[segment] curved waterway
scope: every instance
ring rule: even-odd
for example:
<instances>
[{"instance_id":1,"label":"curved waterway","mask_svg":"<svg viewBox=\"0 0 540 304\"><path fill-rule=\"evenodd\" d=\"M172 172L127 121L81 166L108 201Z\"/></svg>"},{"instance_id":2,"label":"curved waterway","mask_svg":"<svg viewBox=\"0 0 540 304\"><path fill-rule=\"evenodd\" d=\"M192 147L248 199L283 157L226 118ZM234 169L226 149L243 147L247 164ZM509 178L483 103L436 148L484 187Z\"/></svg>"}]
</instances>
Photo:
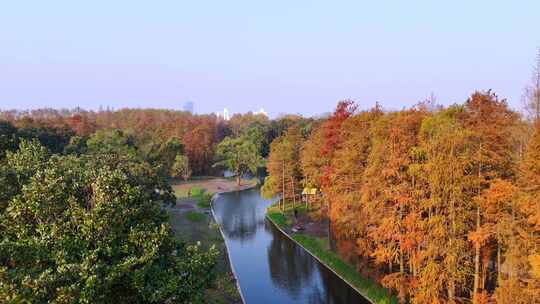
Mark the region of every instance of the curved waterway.
<instances>
[{"instance_id":1,"label":"curved waterway","mask_svg":"<svg viewBox=\"0 0 540 304\"><path fill-rule=\"evenodd\" d=\"M302 248L290 240L265 219L265 210L272 202L261 197L258 188L244 191L221 194L217 197L213 204L216 217L222 228L233 266L235 270L243 296L247 304L274 303L370 303Z\"/></svg>"}]
</instances>

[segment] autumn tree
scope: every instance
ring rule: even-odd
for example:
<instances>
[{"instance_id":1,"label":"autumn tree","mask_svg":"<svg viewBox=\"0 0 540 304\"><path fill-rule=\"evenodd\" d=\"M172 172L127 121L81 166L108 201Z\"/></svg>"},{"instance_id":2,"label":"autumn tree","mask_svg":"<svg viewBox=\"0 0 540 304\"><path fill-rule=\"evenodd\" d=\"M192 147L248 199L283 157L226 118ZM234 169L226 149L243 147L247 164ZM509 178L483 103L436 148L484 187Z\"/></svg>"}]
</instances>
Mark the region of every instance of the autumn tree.
<instances>
[{"instance_id":1,"label":"autumn tree","mask_svg":"<svg viewBox=\"0 0 540 304\"><path fill-rule=\"evenodd\" d=\"M67 119L67 123L73 131L74 131L76 135L81 136L89 136L97 130L97 126L88 115L75 114L68 118Z\"/></svg>"},{"instance_id":2,"label":"autumn tree","mask_svg":"<svg viewBox=\"0 0 540 304\"><path fill-rule=\"evenodd\" d=\"M190 162L190 166L195 174L199 174L203 172L207 172L212 165L214 157L215 131L213 127L215 122L204 121L199 125L190 130L181 138L184 145L186 155Z\"/></svg>"},{"instance_id":3,"label":"autumn tree","mask_svg":"<svg viewBox=\"0 0 540 304\"><path fill-rule=\"evenodd\" d=\"M501 275L496 294L497 301L501 303L534 303L540 296L540 179L540 121L536 121L535 132L526 151L524 159L520 166L518 183L520 194L518 201L512 204L511 225L504 233L511 233L507 243L507 250L504 254L501 269Z\"/></svg>"},{"instance_id":4,"label":"autumn tree","mask_svg":"<svg viewBox=\"0 0 540 304\"><path fill-rule=\"evenodd\" d=\"M321 164L319 175L318 173L319 180L315 182L320 185L320 190L323 195L322 198L324 202L320 210L321 215L328 220L328 230L330 246L332 247L332 221L330 217L332 206L332 199L329 198L328 188L331 184L330 178L333 173L333 169L331 163L335 153L339 148L344 139L341 136L341 127L344 122L356 112L358 106L351 100L345 100L338 103L335 110L332 114L320 127L321 144L318 148L318 154L320 159L317 162Z\"/></svg>"},{"instance_id":5,"label":"autumn tree","mask_svg":"<svg viewBox=\"0 0 540 304\"><path fill-rule=\"evenodd\" d=\"M477 189L477 195L481 195L482 190L489 187L490 182L497 178L509 178L515 174L512 152L512 143L510 139L510 128L518 116L508 108L506 100L500 99L491 91L474 93L466 102L463 120L464 126L474 132L475 138L475 152L473 157L476 174L475 182ZM475 248L474 261L474 279L472 296L473 302L478 303L477 296L482 293L486 279L482 271L481 259L483 238L471 237ZM482 216L480 203L476 203L476 235L482 234Z\"/></svg>"},{"instance_id":6,"label":"autumn tree","mask_svg":"<svg viewBox=\"0 0 540 304\"><path fill-rule=\"evenodd\" d=\"M364 200L371 210L370 223L371 229L368 234L373 241L373 250L372 254L378 264L388 265L388 273L384 281L386 285L399 291L400 299L404 300L405 294L405 285L408 279L406 266L409 258L406 251L406 239L407 235L404 222L413 206L413 179L408 173L408 167L411 163L410 151L416 146L420 125L424 116L423 111L413 110L391 113L378 120L374 127L372 148L368 159L369 163L365 170Z\"/></svg>"},{"instance_id":7,"label":"autumn tree","mask_svg":"<svg viewBox=\"0 0 540 304\"><path fill-rule=\"evenodd\" d=\"M323 173L321 169L325 163L325 159L321 157L319 150L323 142L323 129L320 127L316 127L311 133L309 137L302 145L300 154L301 170L303 173L303 184L306 186L319 188Z\"/></svg>"},{"instance_id":8,"label":"autumn tree","mask_svg":"<svg viewBox=\"0 0 540 304\"><path fill-rule=\"evenodd\" d=\"M356 114L354 103L341 102L331 116L312 125L311 131L300 146L300 177L305 186L322 188L327 215L333 228L330 235L337 241L337 251L351 262L359 262L358 268L376 273L375 277L385 286L396 291L401 302L422 303L460 303L469 301L477 303L498 302L532 303L539 290L537 271L540 267L538 224L539 218L537 182L538 129L528 145L530 135L528 122L523 120L491 91L474 93L463 105L454 105L446 108L425 102L411 109L384 113L378 109ZM295 167L294 149L285 135L273 140L267 166L269 174L263 189L270 194L282 197L281 204L288 196L288 168Z\"/></svg>"},{"instance_id":9,"label":"autumn tree","mask_svg":"<svg viewBox=\"0 0 540 304\"><path fill-rule=\"evenodd\" d=\"M355 246L356 241L367 241L367 231L369 215L366 208L361 204L362 188L365 170L368 164L368 159L371 148L371 128L382 115L381 111L376 108L370 111L362 112L350 117L342 123L339 136L344 138L340 148L335 152L330 164L331 168L330 182L326 189L327 198L332 201L333 208L330 212L330 217L334 226L334 232L338 247L347 246L359 248L355 252L364 256L369 255L367 246L361 245ZM353 255L354 250L348 250Z\"/></svg>"},{"instance_id":10,"label":"autumn tree","mask_svg":"<svg viewBox=\"0 0 540 304\"><path fill-rule=\"evenodd\" d=\"M262 191L267 196L272 196L279 195L281 199L280 206L284 209L287 198L294 203L300 187L301 176L300 159L300 149L303 141L303 137L299 125L294 125L287 130L285 134L274 140L270 146L270 154L266 166L267 170L269 174L265 181Z\"/></svg>"},{"instance_id":11,"label":"autumn tree","mask_svg":"<svg viewBox=\"0 0 540 304\"><path fill-rule=\"evenodd\" d=\"M351 100L347 100L343 101L340 101L332 115L322 124L322 144L319 148L320 157L325 161L321 170L323 172L320 183L323 188L328 185L331 172L330 164L335 152L340 146L343 140L340 133L341 126L345 120L354 114L357 109L357 105Z\"/></svg>"},{"instance_id":12,"label":"autumn tree","mask_svg":"<svg viewBox=\"0 0 540 304\"><path fill-rule=\"evenodd\" d=\"M414 187L418 194L415 199L417 202L412 214L417 221L407 221L411 225L417 225L419 232L414 240L411 255L412 303L429 303L446 301L455 304L466 292L468 279L467 274L472 272L472 265L468 248L467 235L471 228L470 223L472 219L471 211L473 207L472 198L475 189L468 174L471 166L471 154L473 134L458 120L464 110L462 106L453 106L425 119L421 125L419 147L413 151L415 163L408 171L414 179Z\"/></svg>"}]
</instances>

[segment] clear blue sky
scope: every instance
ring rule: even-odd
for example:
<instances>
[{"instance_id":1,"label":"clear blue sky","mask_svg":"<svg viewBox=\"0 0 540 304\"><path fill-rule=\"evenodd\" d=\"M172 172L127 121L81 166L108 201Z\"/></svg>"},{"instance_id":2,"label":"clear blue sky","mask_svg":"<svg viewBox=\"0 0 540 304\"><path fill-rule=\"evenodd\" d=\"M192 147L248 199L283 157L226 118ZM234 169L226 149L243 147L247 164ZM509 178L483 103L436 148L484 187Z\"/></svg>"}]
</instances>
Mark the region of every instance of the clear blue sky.
<instances>
[{"instance_id":1,"label":"clear blue sky","mask_svg":"<svg viewBox=\"0 0 540 304\"><path fill-rule=\"evenodd\" d=\"M515 108L519 108L522 90L529 80L537 48L540 44L540 1L359 1L204 1L20 1L0 1L0 109L80 106L96 110L99 106L181 108L186 99L194 101L197 113L213 112L227 106L233 113L264 108L272 115L284 112L312 115L332 110L339 99L353 98L365 109L378 101L386 108L398 109L424 99L433 92L442 104L461 102L476 89L493 89Z\"/></svg>"}]
</instances>

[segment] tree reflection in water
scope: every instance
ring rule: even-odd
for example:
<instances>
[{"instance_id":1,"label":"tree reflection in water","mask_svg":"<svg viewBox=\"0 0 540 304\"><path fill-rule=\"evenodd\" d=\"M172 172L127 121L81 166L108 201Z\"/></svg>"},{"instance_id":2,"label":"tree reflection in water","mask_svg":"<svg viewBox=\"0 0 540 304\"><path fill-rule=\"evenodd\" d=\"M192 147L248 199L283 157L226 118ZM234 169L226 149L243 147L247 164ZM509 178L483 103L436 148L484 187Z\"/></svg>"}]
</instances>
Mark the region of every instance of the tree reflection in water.
<instances>
[{"instance_id":1,"label":"tree reflection in water","mask_svg":"<svg viewBox=\"0 0 540 304\"><path fill-rule=\"evenodd\" d=\"M316 265L316 261L310 257L308 253L291 241L277 230L271 223L267 222L265 229L275 236L268 247L268 260L271 278L275 285L283 288L293 296L297 297L302 288L308 285L312 278Z\"/></svg>"},{"instance_id":2,"label":"tree reflection in water","mask_svg":"<svg viewBox=\"0 0 540 304\"><path fill-rule=\"evenodd\" d=\"M227 205L223 204L215 204L214 206L216 213L220 215L220 222L223 231L227 237L234 240L238 240L242 242L247 241L255 237L257 230L257 225L261 225L264 224L264 219L257 218L257 205L252 199L254 191L245 191L241 192L227 193L228 201Z\"/></svg>"},{"instance_id":3,"label":"tree reflection in water","mask_svg":"<svg viewBox=\"0 0 540 304\"><path fill-rule=\"evenodd\" d=\"M333 273L321 264L302 248L293 242L279 231L269 221L264 228L274 236L268 248L268 260L270 272L273 283L283 289L295 299L302 297L303 302L316 304L323 303L368 303Z\"/></svg>"}]
</instances>

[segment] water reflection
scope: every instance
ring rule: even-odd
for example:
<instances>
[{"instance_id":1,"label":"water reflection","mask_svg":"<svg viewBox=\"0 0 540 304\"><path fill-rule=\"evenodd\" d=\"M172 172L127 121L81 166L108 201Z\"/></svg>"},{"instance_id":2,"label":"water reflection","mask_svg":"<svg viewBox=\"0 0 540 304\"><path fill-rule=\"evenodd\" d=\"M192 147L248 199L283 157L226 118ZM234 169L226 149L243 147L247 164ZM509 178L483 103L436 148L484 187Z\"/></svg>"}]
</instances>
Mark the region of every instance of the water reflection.
<instances>
[{"instance_id":1,"label":"water reflection","mask_svg":"<svg viewBox=\"0 0 540 304\"><path fill-rule=\"evenodd\" d=\"M278 231L272 224L268 222L265 228L274 236L268 248L268 261L271 277L274 284L286 290L294 297L298 296L302 287L307 285L312 280L313 272L317 266L315 260L309 257L307 252L292 242L285 236Z\"/></svg>"},{"instance_id":2,"label":"water reflection","mask_svg":"<svg viewBox=\"0 0 540 304\"><path fill-rule=\"evenodd\" d=\"M316 304L329 303L368 303L365 299L361 298L358 293L351 288L300 247L286 237L271 224L265 221L265 209L271 202L260 197L258 189L234 193L222 194L215 200L214 209L218 221L222 227L231 258L238 277L242 292L247 303L312 303Z\"/></svg>"},{"instance_id":3,"label":"water reflection","mask_svg":"<svg viewBox=\"0 0 540 304\"><path fill-rule=\"evenodd\" d=\"M257 204L250 203L248 202L254 195L244 194L246 191L224 194L219 195L225 197L223 200L232 201L235 203L223 204L215 204L215 209L216 213L219 213L220 221L223 231L228 238L241 241L246 241L254 237L257 230L257 225L264 224L264 219L257 218ZM218 201L222 200L219 196Z\"/></svg>"}]
</instances>

